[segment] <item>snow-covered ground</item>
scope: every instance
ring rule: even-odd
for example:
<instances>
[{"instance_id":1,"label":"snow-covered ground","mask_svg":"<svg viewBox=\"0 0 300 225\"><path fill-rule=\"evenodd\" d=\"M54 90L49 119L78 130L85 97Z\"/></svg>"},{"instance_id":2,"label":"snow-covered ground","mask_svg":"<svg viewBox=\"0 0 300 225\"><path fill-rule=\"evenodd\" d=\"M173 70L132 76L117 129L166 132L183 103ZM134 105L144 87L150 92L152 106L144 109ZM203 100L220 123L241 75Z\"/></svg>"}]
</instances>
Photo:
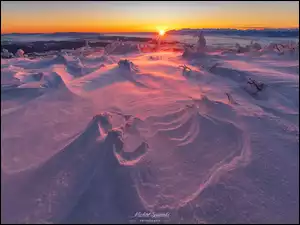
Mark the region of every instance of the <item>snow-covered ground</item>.
<instances>
[{"instance_id":1,"label":"snow-covered ground","mask_svg":"<svg viewBox=\"0 0 300 225\"><path fill-rule=\"evenodd\" d=\"M81 52L77 50L48 57L1 59L1 221L5 223L46 223L88 223L139 222L143 219L156 219L160 222L223 223L299 223L299 50L266 48L238 53L234 50L208 45L205 54L187 50L183 53L182 46L160 46L157 52L148 46L120 44L104 50L88 48ZM168 213L161 215L139 218L138 212Z\"/></svg>"}]
</instances>

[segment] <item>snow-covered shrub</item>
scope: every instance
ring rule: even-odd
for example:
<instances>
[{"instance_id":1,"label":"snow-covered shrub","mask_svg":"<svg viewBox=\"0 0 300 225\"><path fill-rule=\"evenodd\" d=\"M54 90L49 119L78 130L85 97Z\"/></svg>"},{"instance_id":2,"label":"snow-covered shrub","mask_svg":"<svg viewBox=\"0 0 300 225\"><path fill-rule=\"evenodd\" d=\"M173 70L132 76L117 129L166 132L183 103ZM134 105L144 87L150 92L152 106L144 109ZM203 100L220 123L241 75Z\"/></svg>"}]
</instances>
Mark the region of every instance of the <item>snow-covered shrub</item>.
<instances>
[{"instance_id":1,"label":"snow-covered shrub","mask_svg":"<svg viewBox=\"0 0 300 225\"><path fill-rule=\"evenodd\" d=\"M128 43L126 43L119 41L115 41L105 46L104 51L104 55L115 54L124 54L132 52L139 51L138 47L139 46Z\"/></svg>"},{"instance_id":2,"label":"snow-covered shrub","mask_svg":"<svg viewBox=\"0 0 300 225\"><path fill-rule=\"evenodd\" d=\"M1 53L1 57L4 58L10 58L14 57L13 53L10 53L7 49L3 49Z\"/></svg>"},{"instance_id":3,"label":"snow-covered shrub","mask_svg":"<svg viewBox=\"0 0 300 225\"><path fill-rule=\"evenodd\" d=\"M112 53L112 51L116 48L117 42L113 42L109 44L104 47L104 55L110 55L108 54Z\"/></svg>"},{"instance_id":4,"label":"snow-covered shrub","mask_svg":"<svg viewBox=\"0 0 300 225\"><path fill-rule=\"evenodd\" d=\"M285 46L282 44L275 44L274 48L277 53L281 55L284 54L284 50Z\"/></svg>"},{"instance_id":5,"label":"snow-covered shrub","mask_svg":"<svg viewBox=\"0 0 300 225\"><path fill-rule=\"evenodd\" d=\"M88 40L85 40L85 48L89 48L90 47L89 44Z\"/></svg>"},{"instance_id":6,"label":"snow-covered shrub","mask_svg":"<svg viewBox=\"0 0 300 225\"><path fill-rule=\"evenodd\" d=\"M22 49L18 49L16 53L16 57L23 58L24 56L24 51Z\"/></svg>"},{"instance_id":7,"label":"snow-covered shrub","mask_svg":"<svg viewBox=\"0 0 300 225\"><path fill-rule=\"evenodd\" d=\"M256 81L256 80L249 78L247 83L246 90L247 91L251 94L254 95L261 91L265 89L266 85L264 83Z\"/></svg>"},{"instance_id":8,"label":"snow-covered shrub","mask_svg":"<svg viewBox=\"0 0 300 225\"><path fill-rule=\"evenodd\" d=\"M45 74L42 78L43 84L41 84L41 87L46 88L57 88L63 86L65 86L64 82L61 77L60 75L59 77L59 75L55 73L50 73L52 74Z\"/></svg>"},{"instance_id":9,"label":"snow-covered shrub","mask_svg":"<svg viewBox=\"0 0 300 225\"><path fill-rule=\"evenodd\" d=\"M271 43L264 48L264 52L270 52L277 53L279 55L283 55L288 52L289 52L293 55L296 51L298 48L291 43L285 44L271 42Z\"/></svg>"},{"instance_id":10,"label":"snow-covered shrub","mask_svg":"<svg viewBox=\"0 0 300 225\"><path fill-rule=\"evenodd\" d=\"M240 44L236 43L236 47L237 53L245 53L250 51L250 47L248 45L245 47L241 46Z\"/></svg>"},{"instance_id":11,"label":"snow-covered shrub","mask_svg":"<svg viewBox=\"0 0 300 225\"><path fill-rule=\"evenodd\" d=\"M160 49L159 48L157 45L153 47L146 43L147 44L138 44L137 47L140 53L155 52Z\"/></svg>"},{"instance_id":12,"label":"snow-covered shrub","mask_svg":"<svg viewBox=\"0 0 300 225\"><path fill-rule=\"evenodd\" d=\"M233 98L231 95L232 94L226 93L225 93L227 96L228 100L230 104L237 104L237 103Z\"/></svg>"},{"instance_id":13,"label":"snow-covered shrub","mask_svg":"<svg viewBox=\"0 0 300 225\"><path fill-rule=\"evenodd\" d=\"M182 74L184 76L189 76L190 75L192 71L189 67L185 65L182 65L178 67L183 69Z\"/></svg>"},{"instance_id":14,"label":"snow-covered shrub","mask_svg":"<svg viewBox=\"0 0 300 225\"><path fill-rule=\"evenodd\" d=\"M138 71L138 68L130 61L126 59L122 60L121 59L118 63L119 68L125 68L126 70L133 71Z\"/></svg>"},{"instance_id":15,"label":"snow-covered shrub","mask_svg":"<svg viewBox=\"0 0 300 225\"><path fill-rule=\"evenodd\" d=\"M197 53L204 53L206 48L206 40L204 36L203 31L200 31L196 36L198 39L196 45L185 45L183 46L184 50L182 57L187 57L193 55L195 55Z\"/></svg>"},{"instance_id":16,"label":"snow-covered shrub","mask_svg":"<svg viewBox=\"0 0 300 225\"><path fill-rule=\"evenodd\" d=\"M163 58L160 56L151 56L150 55L149 60L161 60Z\"/></svg>"},{"instance_id":17,"label":"snow-covered shrub","mask_svg":"<svg viewBox=\"0 0 300 225\"><path fill-rule=\"evenodd\" d=\"M258 51L262 49L261 45L258 43L251 43L250 48L255 50Z\"/></svg>"}]
</instances>

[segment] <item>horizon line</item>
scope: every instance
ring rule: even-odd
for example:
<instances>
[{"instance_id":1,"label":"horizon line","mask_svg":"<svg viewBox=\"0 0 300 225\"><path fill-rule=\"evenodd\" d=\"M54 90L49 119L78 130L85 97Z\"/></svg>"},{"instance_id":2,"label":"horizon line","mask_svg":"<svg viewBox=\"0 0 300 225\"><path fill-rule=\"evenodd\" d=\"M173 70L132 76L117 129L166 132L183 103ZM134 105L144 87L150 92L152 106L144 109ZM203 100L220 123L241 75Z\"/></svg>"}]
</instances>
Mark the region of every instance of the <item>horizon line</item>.
<instances>
[{"instance_id":1,"label":"horizon line","mask_svg":"<svg viewBox=\"0 0 300 225\"><path fill-rule=\"evenodd\" d=\"M65 33L100 33L98 34L104 33L102 34L109 33L157 33L157 31L108 31L105 32L101 31L53 31L49 32L1 32L1 35L8 34L46 34ZM191 30L238 30L242 31L253 30L261 31L259 30L283 30L294 29L299 30L299 27L290 27L280 28L260 27L244 27L246 28L241 27L239 28L189 28L171 29L166 31L166 32L171 31L175 31L186 30L190 29Z\"/></svg>"}]
</instances>

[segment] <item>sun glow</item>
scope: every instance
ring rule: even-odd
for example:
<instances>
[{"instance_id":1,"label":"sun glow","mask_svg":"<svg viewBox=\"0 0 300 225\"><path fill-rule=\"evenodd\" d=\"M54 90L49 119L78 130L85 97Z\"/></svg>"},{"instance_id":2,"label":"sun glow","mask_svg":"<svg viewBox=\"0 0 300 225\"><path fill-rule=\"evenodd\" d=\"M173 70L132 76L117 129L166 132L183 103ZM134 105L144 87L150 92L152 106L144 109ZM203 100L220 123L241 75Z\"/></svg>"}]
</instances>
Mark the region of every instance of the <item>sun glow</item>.
<instances>
[{"instance_id":1,"label":"sun glow","mask_svg":"<svg viewBox=\"0 0 300 225\"><path fill-rule=\"evenodd\" d=\"M165 30L159 30L159 34L160 36L164 36L165 32Z\"/></svg>"}]
</instances>

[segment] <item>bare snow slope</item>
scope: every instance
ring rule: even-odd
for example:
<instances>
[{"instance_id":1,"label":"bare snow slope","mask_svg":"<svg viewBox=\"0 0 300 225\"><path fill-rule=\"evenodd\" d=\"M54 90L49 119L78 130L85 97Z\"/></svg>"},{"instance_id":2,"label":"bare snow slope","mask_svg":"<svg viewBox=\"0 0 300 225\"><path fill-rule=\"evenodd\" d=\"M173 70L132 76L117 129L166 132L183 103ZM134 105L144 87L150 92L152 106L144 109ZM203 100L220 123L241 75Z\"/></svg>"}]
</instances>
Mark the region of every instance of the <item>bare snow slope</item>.
<instances>
[{"instance_id":1,"label":"bare snow slope","mask_svg":"<svg viewBox=\"0 0 300 225\"><path fill-rule=\"evenodd\" d=\"M214 49L205 54L182 57L182 52L165 51L142 53L135 52L124 55L103 55L102 50L77 57L71 54L32 59L24 58L1 59L1 222L6 223L44 222L57 223L73 223L82 222L95 223L130 222L136 212L150 211L155 212L171 212L168 222L215 223L299 223L299 55L281 55L271 52L238 54ZM133 70L118 66L119 59L128 59L136 66ZM265 84L263 90L256 93L256 87L247 83L249 78ZM191 71L186 73L179 66L185 64Z\"/></svg>"}]
</instances>

